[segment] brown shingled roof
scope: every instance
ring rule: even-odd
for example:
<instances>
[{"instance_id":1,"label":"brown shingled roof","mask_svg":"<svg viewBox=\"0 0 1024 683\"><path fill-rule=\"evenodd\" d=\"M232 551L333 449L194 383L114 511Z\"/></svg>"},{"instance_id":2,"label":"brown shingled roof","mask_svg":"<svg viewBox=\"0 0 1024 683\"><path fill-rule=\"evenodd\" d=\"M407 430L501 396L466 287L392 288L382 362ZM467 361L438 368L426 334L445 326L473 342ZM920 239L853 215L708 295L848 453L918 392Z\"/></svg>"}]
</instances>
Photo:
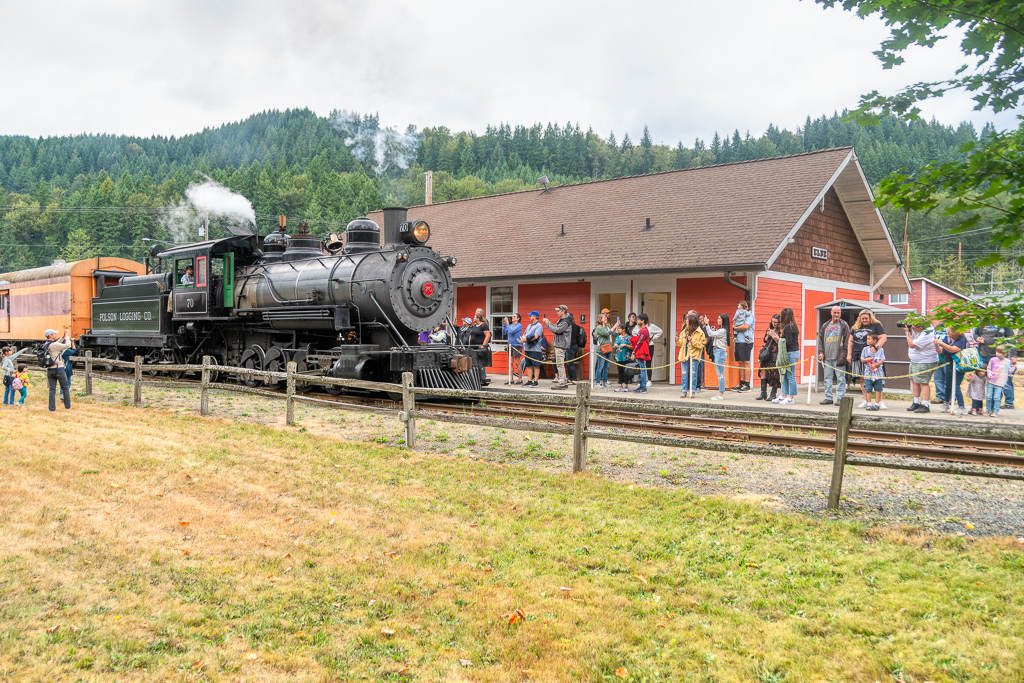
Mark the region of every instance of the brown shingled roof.
<instances>
[{"instance_id":1,"label":"brown shingled roof","mask_svg":"<svg viewBox=\"0 0 1024 683\"><path fill-rule=\"evenodd\" d=\"M410 218L425 219L431 226L431 247L444 254L453 254L460 260L454 274L461 280L495 277L525 277L617 271L729 269L761 269L851 153L851 146L796 155L597 181L553 188L548 192L534 190L454 201L409 208ZM644 230L648 218L654 228Z\"/></svg>"}]
</instances>

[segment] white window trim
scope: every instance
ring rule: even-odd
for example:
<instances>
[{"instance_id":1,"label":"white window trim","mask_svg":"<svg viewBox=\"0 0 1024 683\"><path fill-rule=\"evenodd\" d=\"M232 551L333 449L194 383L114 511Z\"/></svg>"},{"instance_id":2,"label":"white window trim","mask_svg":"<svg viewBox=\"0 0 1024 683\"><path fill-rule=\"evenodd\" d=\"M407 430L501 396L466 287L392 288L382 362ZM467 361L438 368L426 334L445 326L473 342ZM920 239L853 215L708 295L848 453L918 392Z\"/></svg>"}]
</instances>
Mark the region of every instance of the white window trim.
<instances>
[{"instance_id":1,"label":"white window trim","mask_svg":"<svg viewBox=\"0 0 1024 683\"><path fill-rule=\"evenodd\" d=\"M909 304L909 294L904 293L902 294L891 294L887 295L889 299L889 304L892 305L896 304L905 305ZM904 300L898 300L894 301L894 297L900 297Z\"/></svg>"},{"instance_id":2,"label":"white window trim","mask_svg":"<svg viewBox=\"0 0 1024 683\"><path fill-rule=\"evenodd\" d=\"M499 352L507 352L509 344L503 341L493 341L494 336L493 325L493 316L491 310L491 291L494 287L498 287L502 288L511 287L513 300L512 307L513 312L518 311L518 284L496 284L486 286L486 317L489 324L492 325L492 335L491 350Z\"/></svg>"}]
</instances>

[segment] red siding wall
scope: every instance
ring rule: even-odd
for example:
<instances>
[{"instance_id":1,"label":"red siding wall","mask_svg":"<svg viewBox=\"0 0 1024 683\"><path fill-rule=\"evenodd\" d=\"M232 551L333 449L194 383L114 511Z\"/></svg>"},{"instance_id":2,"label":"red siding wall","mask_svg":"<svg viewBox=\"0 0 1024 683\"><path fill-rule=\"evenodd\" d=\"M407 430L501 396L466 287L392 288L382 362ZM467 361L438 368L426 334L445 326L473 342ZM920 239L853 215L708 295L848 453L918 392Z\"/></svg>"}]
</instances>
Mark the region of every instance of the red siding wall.
<instances>
[{"instance_id":1,"label":"red siding wall","mask_svg":"<svg viewBox=\"0 0 1024 683\"><path fill-rule=\"evenodd\" d=\"M527 315L533 310L538 310L543 318L544 314L553 322L558 319L554 309L560 304L566 305L579 323L579 316L582 312L586 317L586 322L581 325L589 332L592 327L590 316L590 282L572 282L566 283L523 284L518 287L518 311L523 317L524 326L528 324ZM465 317L472 317L477 307L487 309L487 286L459 286L458 290L457 313L459 321ZM492 353L492 365L487 371L499 374L507 373L508 362L507 353ZM583 377L589 377L588 371L589 365L589 358L583 361ZM545 335L550 345L554 335L545 329ZM592 344L588 340L587 352ZM504 282L498 285L508 286Z\"/></svg>"},{"instance_id":2,"label":"red siding wall","mask_svg":"<svg viewBox=\"0 0 1024 683\"><path fill-rule=\"evenodd\" d=\"M739 301L744 298L745 292L724 282L723 277L708 277L706 278L678 278L676 288L676 312L677 330L665 332L672 335L673 345L683 327L686 310L693 309L708 316L712 324L717 326L717 316L724 313L729 316L731 325ZM736 365L733 352L733 345L730 344L726 362L726 387L732 387L738 383L738 370L728 367ZM710 360L705 363L705 387L718 387L718 378L713 364ZM677 384L681 383L681 367L677 361L675 371ZM746 278L736 276L735 281L746 284ZM673 360L677 357L678 349L672 346Z\"/></svg>"},{"instance_id":3,"label":"red siding wall","mask_svg":"<svg viewBox=\"0 0 1024 683\"><path fill-rule=\"evenodd\" d=\"M845 299L863 301L870 301L870 293L864 291L839 288L836 289L835 299Z\"/></svg>"},{"instance_id":4,"label":"red siding wall","mask_svg":"<svg viewBox=\"0 0 1024 683\"><path fill-rule=\"evenodd\" d=\"M773 315L780 312L785 306L793 308L797 326L801 325L803 316L802 297L802 284L765 278L758 278L757 295L755 302L755 354L760 348L760 343ZM752 384L758 385L756 374L752 379Z\"/></svg>"},{"instance_id":5,"label":"red siding wall","mask_svg":"<svg viewBox=\"0 0 1024 683\"><path fill-rule=\"evenodd\" d=\"M806 289L803 294L805 298L803 335L800 339L805 340L817 339L818 315L817 306L831 302L840 297L830 291ZM801 358L801 376L811 375L815 370L816 343L803 346Z\"/></svg>"},{"instance_id":6,"label":"red siding wall","mask_svg":"<svg viewBox=\"0 0 1024 683\"><path fill-rule=\"evenodd\" d=\"M477 308L484 308L486 311L486 298L487 288L484 286L459 286L457 289L457 303L456 324L461 326L463 318L467 317L472 318Z\"/></svg>"}]
</instances>

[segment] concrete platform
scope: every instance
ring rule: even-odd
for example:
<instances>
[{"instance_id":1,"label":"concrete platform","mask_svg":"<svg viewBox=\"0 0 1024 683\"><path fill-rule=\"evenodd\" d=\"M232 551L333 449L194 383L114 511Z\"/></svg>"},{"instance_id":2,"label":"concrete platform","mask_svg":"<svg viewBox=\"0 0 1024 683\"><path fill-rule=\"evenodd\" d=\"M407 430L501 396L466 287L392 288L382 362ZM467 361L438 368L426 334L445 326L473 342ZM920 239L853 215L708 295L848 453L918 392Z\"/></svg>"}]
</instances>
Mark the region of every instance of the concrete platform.
<instances>
[{"instance_id":1,"label":"concrete platform","mask_svg":"<svg viewBox=\"0 0 1024 683\"><path fill-rule=\"evenodd\" d=\"M836 414L839 406L819 404L825 397L823 388L811 394L809 406L807 384L798 386L798 401L791 405L780 405L767 401L755 400L761 391L757 388L747 392L726 391L724 401L713 401L712 397L717 395L717 390L705 389L691 398L682 397L679 385L673 385L663 382L649 384L647 395L632 393L637 386L631 383L631 393L615 392L616 384L610 382L608 388L592 388L592 394L609 398L624 397L642 397L651 400L706 404L711 407L721 407L731 405L783 412L794 409L818 411ZM911 396L885 393L883 402L887 409L875 412L856 407L863 399L860 391L848 392L855 397L854 414L874 415L912 420L917 418L958 420L986 424L1024 425L1024 406L1013 409L1002 409L997 417L981 416L955 416L941 412L941 405L930 405L931 411L927 414L906 412L912 401ZM539 387L526 389L518 385L506 386L504 376L491 375L488 389L505 391L510 390L523 393L570 394L575 393L575 386L559 391L552 391L553 381L541 379ZM1018 396L1022 389L1018 386Z\"/></svg>"}]
</instances>

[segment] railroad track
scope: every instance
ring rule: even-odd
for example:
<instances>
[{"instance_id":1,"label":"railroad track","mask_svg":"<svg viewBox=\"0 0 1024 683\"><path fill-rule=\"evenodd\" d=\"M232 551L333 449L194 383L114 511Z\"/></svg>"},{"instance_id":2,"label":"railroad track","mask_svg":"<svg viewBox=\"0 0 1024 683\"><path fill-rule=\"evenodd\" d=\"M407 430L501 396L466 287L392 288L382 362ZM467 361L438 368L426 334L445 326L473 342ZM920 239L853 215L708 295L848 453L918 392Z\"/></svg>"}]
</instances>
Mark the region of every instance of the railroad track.
<instances>
[{"instance_id":1,"label":"railroad track","mask_svg":"<svg viewBox=\"0 0 1024 683\"><path fill-rule=\"evenodd\" d=\"M801 448L831 453L835 446L835 427L798 425L785 423L757 424L737 419L691 415L661 415L621 409L609 410L596 405L591 408L590 425L603 428L684 437ZM859 429L850 429L848 453L878 456L899 456L968 463L1024 467L1024 442L993 441L960 437L882 433ZM527 395L523 401L487 400L480 404L464 404L417 400L417 409L430 412L525 420L537 423L537 431L543 431L544 424L573 425L573 411L530 402ZM340 397L307 388L301 393L314 396L318 401L401 410L401 402L389 398L347 394ZM195 385L198 379L160 377L161 383ZM93 369L95 375L124 376L122 372ZM284 394L284 390L266 386L265 391Z\"/></svg>"},{"instance_id":2,"label":"railroad track","mask_svg":"<svg viewBox=\"0 0 1024 683\"><path fill-rule=\"evenodd\" d=\"M649 432L654 434L795 447L820 450L830 454L835 448L835 428L785 424L755 425L736 420L698 416L671 416L647 414L640 412L609 411L594 407L589 422L591 426ZM1024 466L1024 445L964 438L906 434L880 434L864 430L851 430L848 445L848 454L919 457L928 459L1010 466ZM469 413L474 415L524 419L566 425L574 424L574 416L563 411L552 411L549 407L503 401L487 401L485 406L454 406L450 404L417 403L417 408L436 411ZM958 458L956 452L961 449L971 452L971 457Z\"/></svg>"}]
</instances>

